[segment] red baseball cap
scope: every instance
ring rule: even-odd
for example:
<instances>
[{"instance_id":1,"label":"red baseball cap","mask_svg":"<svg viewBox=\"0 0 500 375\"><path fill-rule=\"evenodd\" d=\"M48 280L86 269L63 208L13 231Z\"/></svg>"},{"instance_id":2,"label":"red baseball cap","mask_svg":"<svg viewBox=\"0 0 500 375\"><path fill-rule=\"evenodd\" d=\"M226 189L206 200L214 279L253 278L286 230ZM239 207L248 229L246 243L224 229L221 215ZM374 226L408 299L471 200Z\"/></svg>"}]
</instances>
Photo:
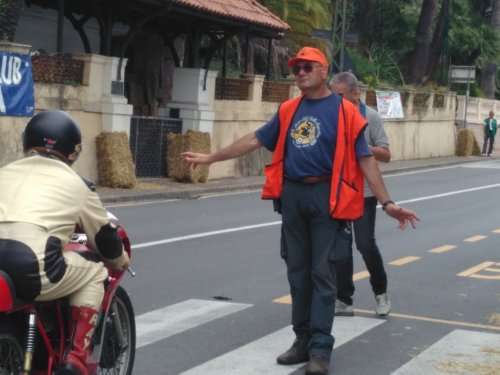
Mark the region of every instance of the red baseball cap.
<instances>
[{"instance_id":1,"label":"red baseball cap","mask_svg":"<svg viewBox=\"0 0 500 375\"><path fill-rule=\"evenodd\" d=\"M319 49L305 46L299 51L296 56L292 57L288 62L288 66L292 67L296 65L297 62L302 61L308 61L317 62L324 66L328 66L328 62L325 56Z\"/></svg>"}]
</instances>

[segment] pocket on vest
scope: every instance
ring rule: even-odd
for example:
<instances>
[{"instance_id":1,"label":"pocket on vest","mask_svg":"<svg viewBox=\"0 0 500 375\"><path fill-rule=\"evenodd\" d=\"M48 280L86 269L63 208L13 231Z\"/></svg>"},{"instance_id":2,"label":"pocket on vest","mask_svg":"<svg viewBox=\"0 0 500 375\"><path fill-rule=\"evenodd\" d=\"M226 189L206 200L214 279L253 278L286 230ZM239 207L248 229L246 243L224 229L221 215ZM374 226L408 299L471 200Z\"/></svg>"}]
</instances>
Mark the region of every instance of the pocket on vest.
<instances>
[{"instance_id":1,"label":"pocket on vest","mask_svg":"<svg viewBox=\"0 0 500 375\"><path fill-rule=\"evenodd\" d=\"M346 181L342 180L338 194L335 207L333 208L332 217L336 219L345 220L355 220L363 215L364 204L363 191L362 186L358 188L354 184L350 184Z\"/></svg>"},{"instance_id":2,"label":"pocket on vest","mask_svg":"<svg viewBox=\"0 0 500 375\"><path fill-rule=\"evenodd\" d=\"M266 180L263 188L262 199L276 199L280 198L282 190L283 180L283 160L265 166L264 172L266 177Z\"/></svg>"}]
</instances>

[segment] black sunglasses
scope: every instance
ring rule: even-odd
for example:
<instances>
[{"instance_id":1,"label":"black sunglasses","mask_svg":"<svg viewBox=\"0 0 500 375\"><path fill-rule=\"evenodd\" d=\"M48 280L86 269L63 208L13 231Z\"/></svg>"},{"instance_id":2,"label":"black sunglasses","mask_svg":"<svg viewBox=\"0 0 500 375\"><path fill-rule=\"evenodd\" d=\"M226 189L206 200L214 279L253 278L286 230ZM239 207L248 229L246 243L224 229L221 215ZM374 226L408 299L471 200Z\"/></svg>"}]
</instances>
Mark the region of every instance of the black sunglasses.
<instances>
[{"instance_id":1,"label":"black sunglasses","mask_svg":"<svg viewBox=\"0 0 500 375\"><path fill-rule=\"evenodd\" d=\"M322 66L313 66L312 63L306 63L302 65L295 65L292 69L292 71L294 75L298 75L302 69L306 73L310 73L312 72L314 68L320 67Z\"/></svg>"}]
</instances>

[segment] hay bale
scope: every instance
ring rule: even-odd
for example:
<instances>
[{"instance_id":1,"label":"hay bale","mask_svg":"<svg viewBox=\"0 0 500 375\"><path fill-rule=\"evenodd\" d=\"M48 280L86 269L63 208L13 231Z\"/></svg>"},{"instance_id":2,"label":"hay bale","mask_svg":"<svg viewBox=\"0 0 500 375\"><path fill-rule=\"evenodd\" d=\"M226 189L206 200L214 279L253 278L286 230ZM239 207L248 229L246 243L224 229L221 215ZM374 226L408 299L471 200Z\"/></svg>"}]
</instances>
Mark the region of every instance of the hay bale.
<instances>
[{"instance_id":1,"label":"hay bale","mask_svg":"<svg viewBox=\"0 0 500 375\"><path fill-rule=\"evenodd\" d=\"M199 182L204 183L208 180L209 169L209 165L199 165L195 168L192 168L180 159L180 153L187 151L206 153L210 153L211 149L210 133L188 130L185 134L168 133L167 138L167 164L168 176L180 182L198 183Z\"/></svg>"},{"instance_id":2,"label":"hay bale","mask_svg":"<svg viewBox=\"0 0 500 375\"><path fill-rule=\"evenodd\" d=\"M456 151L456 156L480 156L480 149L474 133L471 129L461 129L458 134L458 139Z\"/></svg>"},{"instance_id":3,"label":"hay bale","mask_svg":"<svg viewBox=\"0 0 500 375\"><path fill-rule=\"evenodd\" d=\"M130 149L128 135L124 132L102 132L96 139L98 168L100 183L102 186L114 188L126 188L130 189L135 187L137 183L137 179L135 174L135 170Z\"/></svg>"}]
</instances>

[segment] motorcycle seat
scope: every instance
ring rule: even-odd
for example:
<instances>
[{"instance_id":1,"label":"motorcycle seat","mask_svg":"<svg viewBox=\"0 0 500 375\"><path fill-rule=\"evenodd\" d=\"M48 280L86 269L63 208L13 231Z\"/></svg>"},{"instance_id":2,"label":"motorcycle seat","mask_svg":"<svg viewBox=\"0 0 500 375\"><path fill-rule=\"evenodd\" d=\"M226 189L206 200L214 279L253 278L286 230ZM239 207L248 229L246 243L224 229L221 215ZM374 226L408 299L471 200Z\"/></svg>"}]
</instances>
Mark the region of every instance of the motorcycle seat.
<instances>
[{"instance_id":1,"label":"motorcycle seat","mask_svg":"<svg viewBox=\"0 0 500 375\"><path fill-rule=\"evenodd\" d=\"M12 310L23 305L28 302L20 300L16 296L16 290L13 282L9 275L4 271L0 269L0 312L4 312Z\"/></svg>"}]
</instances>

